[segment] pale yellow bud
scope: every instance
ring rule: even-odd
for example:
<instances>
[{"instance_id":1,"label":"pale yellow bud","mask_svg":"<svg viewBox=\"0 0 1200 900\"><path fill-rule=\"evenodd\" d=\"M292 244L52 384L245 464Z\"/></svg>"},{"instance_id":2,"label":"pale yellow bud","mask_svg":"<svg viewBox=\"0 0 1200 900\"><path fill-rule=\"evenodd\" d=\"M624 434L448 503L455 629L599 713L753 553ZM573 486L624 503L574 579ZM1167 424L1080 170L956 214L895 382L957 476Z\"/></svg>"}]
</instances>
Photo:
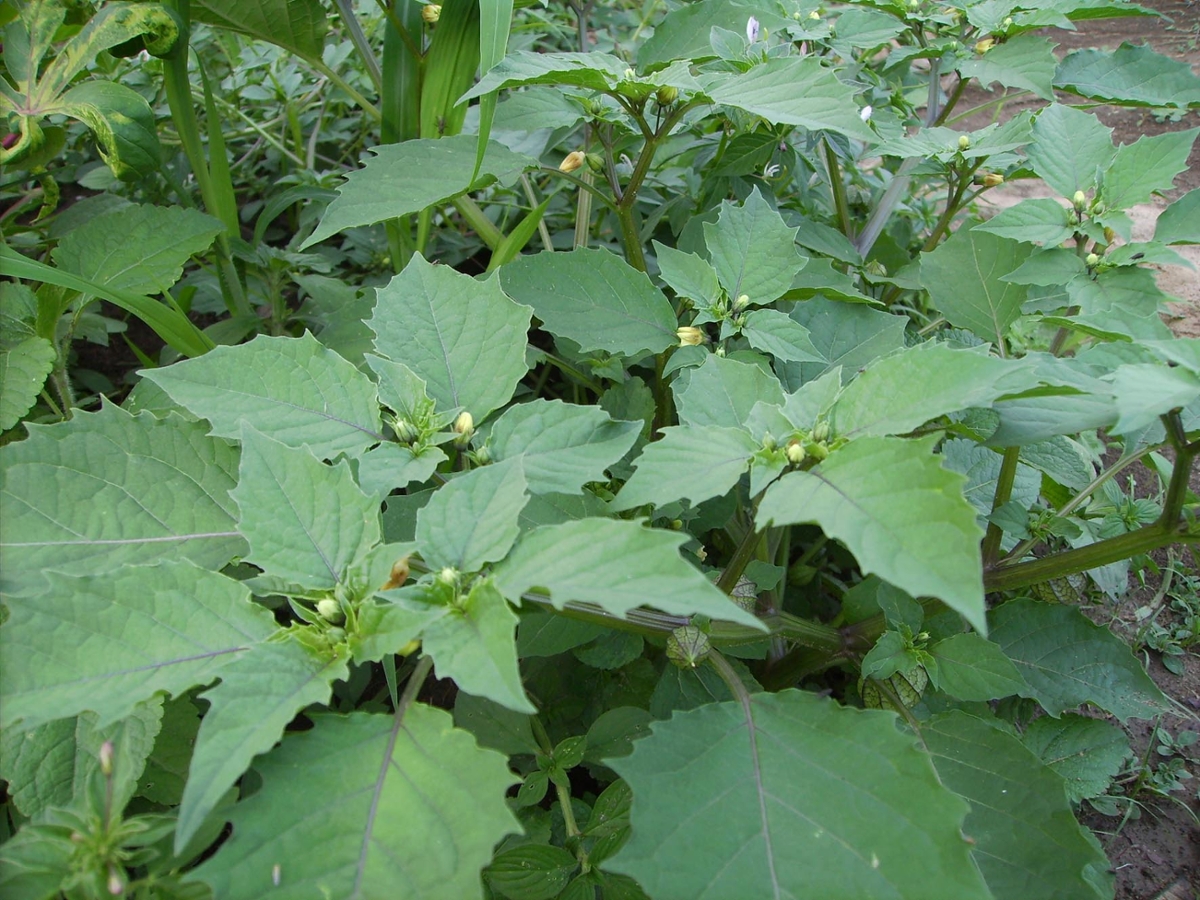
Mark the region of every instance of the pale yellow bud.
<instances>
[{"instance_id":1,"label":"pale yellow bud","mask_svg":"<svg viewBox=\"0 0 1200 900\"><path fill-rule=\"evenodd\" d=\"M1093 268L1099 264L1101 260L1101 257L1095 253L1089 253L1085 259L1085 263L1089 268Z\"/></svg>"},{"instance_id":2,"label":"pale yellow bud","mask_svg":"<svg viewBox=\"0 0 1200 900\"><path fill-rule=\"evenodd\" d=\"M969 135L961 135L958 139L958 149L963 152L971 147L971 141Z\"/></svg>"},{"instance_id":3,"label":"pale yellow bud","mask_svg":"<svg viewBox=\"0 0 1200 900\"><path fill-rule=\"evenodd\" d=\"M558 169L565 173L570 173L580 168L584 163L586 159L586 154L578 149L569 153L563 160Z\"/></svg>"},{"instance_id":4,"label":"pale yellow bud","mask_svg":"<svg viewBox=\"0 0 1200 900\"><path fill-rule=\"evenodd\" d=\"M341 622L344 617L340 605L337 600L330 598L324 598L317 602L316 608L319 615L326 620L336 624Z\"/></svg>"},{"instance_id":5,"label":"pale yellow bud","mask_svg":"<svg viewBox=\"0 0 1200 900\"><path fill-rule=\"evenodd\" d=\"M994 46L996 42L994 38L987 38L975 43L974 50L976 53L981 55L986 53Z\"/></svg>"},{"instance_id":6,"label":"pale yellow bud","mask_svg":"<svg viewBox=\"0 0 1200 900\"><path fill-rule=\"evenodd\" d=\"M983 176L983 185L987 187L994 187L1004 183L1005 180L1003 174L993 173L988 173Z\"/></svg>"},{"instance_id":7,"label":"pale yellow bud","mask_svg":"<svg viewBox=\"0 0 1200 900\"><path fill-rule=\"evenodd\" d=\"M798 465L803 462L807 455L803 447L799 441L792 441L787 446L785 450L785 456L792 465Z\"/></svg>"},{"instance_id":8,"label":"pale yellow bud","mask_svg":"<svg viewBox=\"0 0 1200 900\"><path fill-rule=\"evenodd\" d=\"M99 763L102 774L106 777L110 777L113 773L114 769L114 744L110 741L104 741L99 750Z\"/></svg>"},{"instance_id":9,"label":"pale yellow bud","mask_svg":"<svg viewBox=\"0 0 1200 900\"><path fill-rule=\"evenodd\" d=\"M474 427L473 418L469 412L463 411L456 419L453 424L452 429L457 436L454 440L456 446L463 447L469 443L474 433Z\"/></svg>"},{"instance_id":10,"label":"pale yellow bud","mask_svg":"<svg viewBox=\"0 0 1200 900\"><path fill-rule=\"evenodd\" d=\"M704 333L699 327L693 326L685 326L677 329L676 333L681 346L697 346L704 342Z\"/></svg>"},{"instance_id":11,"label":"pale yellow bud","mask_svg":"<svg viewBox=\"0 0 1200 900\"><path fill-rule=\"evenodd\" d=\"M439 21L442 9L442 6L438 4L426 4L421 11L421 18L427 24L431 25L435 24Z\"/></svg>"},{"instance_id":12,"label":"pale yellow bud","mask_svg":"<svg viewBox=\"0 0 1200 900\"><path fill-rule=\"evenodd\" d=\"M1081 211L1087 206L1087 198L1085 193L1081 190L1077 190L1074 194L1072 201L1075 208Z\"/></svg>"}]
</instances>

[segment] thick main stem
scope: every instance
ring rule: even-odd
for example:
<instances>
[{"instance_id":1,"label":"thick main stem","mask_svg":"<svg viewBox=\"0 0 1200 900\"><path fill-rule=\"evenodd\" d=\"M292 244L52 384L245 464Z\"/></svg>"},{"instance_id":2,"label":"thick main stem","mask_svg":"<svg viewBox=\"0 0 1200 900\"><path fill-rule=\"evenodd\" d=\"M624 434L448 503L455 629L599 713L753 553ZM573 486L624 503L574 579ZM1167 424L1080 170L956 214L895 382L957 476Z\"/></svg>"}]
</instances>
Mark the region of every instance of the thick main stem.
<instances>
[{"instance_id":1,"label":"thick main stem","mask_svg":"<svg viewBox=\"0 0 1200 900\"><path fill-rule=\"evenodd\" d=\"M993 501L992 516L1010 499L1019 460L1020 447L1008 447L1004 453ZM1003 531L995 522L989 522L983 544L982 555L985 567L993 565L998 558Z\"/></svg>"}]
</instances>

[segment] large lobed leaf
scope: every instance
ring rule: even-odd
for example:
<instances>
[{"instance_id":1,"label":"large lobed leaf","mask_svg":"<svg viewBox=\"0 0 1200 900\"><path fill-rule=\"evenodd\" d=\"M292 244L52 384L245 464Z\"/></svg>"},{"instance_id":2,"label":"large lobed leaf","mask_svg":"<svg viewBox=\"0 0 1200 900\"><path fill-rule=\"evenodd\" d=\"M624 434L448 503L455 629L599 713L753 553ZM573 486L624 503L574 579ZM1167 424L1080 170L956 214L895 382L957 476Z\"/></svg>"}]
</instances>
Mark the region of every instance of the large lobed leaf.
<instances>
[{"instance_id":1,"label":"large lobed leaf","mask_svg":"<svg viewBox=\"0 0 1200 900\"><path fill-rule=\"evenodd\" d=\"M3 520L4 591L26 595L45 589L48 570L80 575L112 572L126 566L166 559L189 559L204 567L219 568L246 547L235 527L234 505L228 493L235 483L237 452L228 443L206 436L204 423L189 423L174 415L161 420L146 412L135 417L113 405L94 413L77 412L69 422L53 426L31 426L29 439L0 448L3 481L0 487L0 516Z\"/></svg>"},{"instance_id":2,"label":"large lobed leaf","mask_svg":"<svg viewBox=\"0 0 1200 900\"><path fill-rule=\"evenodd\" d=\"M399 717L355 713L348 716L318 716L312 730L292 736L257 766L263 788L232 811L233 834L214 856L197 869L194 878L208 883L217 896L231 900L255 900L267 896L296 900L326 896L359 900L392 900L397 897L419 897L425 900L459 900L481 896L480 870L490 861L494 844L520 827L503 799L514 779L501 753L478 748L469 733L453 728L450 713L416 704ZM273 884L273 871L278 864L278 884Z\"/></svg>"},{"instance_id":3,"label":"large lobed leaf","mask_svg":"<svg viewBox=\"0 0 1200 900\"><path fill-rule=\"evenodd\" d=\"M891 714L845 708L807 693L791 690L776 694L755 694L745 701L708 704L652 724L652 736L638 741L631 756L607 761L633 788L632 837L608 866L634 876L654 900L777 898L824 900L835 897L926 900L964 900L989 897L960 831L966 804L940 783L927 757L897 730Z\"/></svg>"},{"instance_id":4,"label":"large lobed leaf","mask_svg":"<svg viewBox=\"0 0 1200 900\"><path fill-rule=\"evenodd\" d=\"M768 489L758 509L759 525L814 523L851 550L865 574L873 573L914 596L935 596L960 613L977 630L986 631L979 541L983 533L976 523L975 511L962 495L962 475L944 469L933 451L936 436L912 441L889 437L857 438L810 471L788 473Z\"/></svg>"},{"instance_id":5,"label":"large lobed leaf","mask_svg":"<svg viewBox=\"0 0 1200 900\"><path fill-rule=\"evenodd\" d=\"M616 511L626 510L646 504L661 505L685 498L695 504L726 493L737 483L759 446L743 429L708 426L680 426L664 428L660 440L647 445L636 461L636 471L613 501L612 508Z\"/></svg>"},{"instance_id":6,"label":"large lobed leaf","mask_svg":"<svg viewBox=\"0 0 1200 900\"><path fill-rule=\"evenodd\" d=\"M1027 291L1025 286L999 280L1020 266L1033 250L1030 246L983 231L962 229L932 252L924 255L921 261L921 278L937 308L951 324L968 329L984 340L1003 347L1008 328L1018 319ZM1065 219L1065 212L1052 201L1048 201L1057 213ZM1065 234L1052 243L1057 243L1066 238Z\"/></svg>"},{"instance_id":7,"label":"large lobed leaf","mask_svg":"<svg viewBox=\"0 0 1200 900\"><path fill-rule=\"evenodd\" d=\"M502 290L495 276L481 282L442 266L437 266L417 256L378 293L378 301L369 325L376 335L375 348L380 355L403 364L425 381L427 392L441 410L465 409L478 422L509 401L517 384L526 371L525 356L526 336L530 322L530 309L513 302Z\"/></svg>"},{"instance_id":8,"label":"large lobed leaf","mask_svg":"<svg viewBox=\"0 0 1200 900\"><path fill-rule=\"evenodd\" d=\"M9 601L10 616L0 634L0 722L6 728L19 721L26 727L88 711L98 713L100 726L129 715L137 703L160 692L174 694L212 680L223 667L271 634L275 627L269 611L251 602L247 589L233 580L183 561L128 568L100 577L71 577L49 572L49 592L31 601Z\"/></svg>"}]
</instances>

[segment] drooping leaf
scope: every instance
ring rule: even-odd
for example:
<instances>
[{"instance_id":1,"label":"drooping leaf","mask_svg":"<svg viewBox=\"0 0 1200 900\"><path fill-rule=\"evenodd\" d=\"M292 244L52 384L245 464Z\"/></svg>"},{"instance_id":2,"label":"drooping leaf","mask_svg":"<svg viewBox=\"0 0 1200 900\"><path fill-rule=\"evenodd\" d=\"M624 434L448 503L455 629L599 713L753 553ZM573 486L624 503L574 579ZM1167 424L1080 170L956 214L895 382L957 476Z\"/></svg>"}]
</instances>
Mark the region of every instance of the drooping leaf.
<instances>
[{"instance_id":1,"label":"drooping leaf","mask_svg":"<svg viewBox=\"0 0 1200 900\"><path fill-rule=\"evenodd\" d=\"M67 234L50 255L60 268L114 289L149 295L165 292L179 280L184 266L192 255L206 251L225 227L216 219L192 209L131 204L90 219Z\"/></svg>"},{"instance_id":2,"label":"drooping leaf","mask_svg":"<svg viewBox=\"0 0 1200 900\"><path fill-rule=\"evenodd\" d=\"M941 343L924 343L886 357L872 364L843 389L832 409L831 421L835 434L852 438L862 435L881 435L905 433L937 416L973 407L985 407L1001 396L1022 391L1038 384L1031 366L1021 361L1001 359L973 350L958 350Z\"/></svg>"},{"instance_id":3,"label":"drooping leaf","mask_svg":"<svg viewBox=\"0 0 1200 900\"><path fill-rule=\"evenodd\" d=\"M1009 327L1019 316L1028 290L1023 286L998 280L1019 267L1030 254L1031 247L976 229L957 232L933 252L923 255L921 262L921 280L929 291L933 302L951 324L968 329L984 340L1000 346Z\"/></svg>"},{"instance_id":4,"label":"drooping leaf","mask_svg":"<svg viewBox=\"0 0 1200 900\"><path fill-rule=\"evenodd\" d=\"M1030 693L1053 717L1088 701L1122 719L1153 717L1166 708L1168 701L1144 670L1127 645L1105 627L1091 623L1077 608L1018 597L991 612L992 638L1016 665L1030 687Z\"/></svg>"},{"instance_id":5,"label":"drooping leaf","mask_svg":"<svg viewBox=\"0 0 1200 900\"><path fill-rule=\"evenodd\" d=\"M602 52L539 52L523 50L510 53L487 73L474 88L466 93L461 100L467 101L502 89L536 84L567 85L602 91L622 80L627 64L618 57Z\"/></svg>"},{"instance_id":6,"label":"drooping leaf","mask_svg":"<svg viewBox=\"0 0 1200 900\"><path fill-rule=\"evenodd\" d=\"M758 366L710 354L699 367L688 371L685 384L680 378L673 386L680 423L692 426L713 426L725 428L738 428L747 421L755 404L761 401L778 406L784 404L783 392L777 380Z\"/></svg>"},{"instance_id":7,"label":"drooping leaf","mask_svg":"<svg viewBox=\"0 0 1200 900\"><path fill-rule=\"evenodd\" d=\"M354 713L349 716L316 716L313 729L287 738L279 748L256 765L264 784L259 792L233 809L233 835L191 878L209 883L216 895L231 900L254 900L266 896L300 900L315 896L385 898L401 894L433 900L459 900L480 895L480 871L491 860L493 844L520 827L503 800L514 779L502 754L478 748L470 734L453 728L450 713L415 703L401 717ZM273 869L279 865L278 885L273 884Z\"/></svg>"},{"instance_id":8,"label":"drooping leaf","mask_svg":"<svg viewBox=\"0 0 1200 900\"><path fill-rule=\"evenodd\" d=\"M476 583L461 605L427 626L422 637L423 649L434 659L436 675L441 678L452 678L460 690L489 699L517 712L532 713L537 711L525 695L518 668L515 635L517 617L490 579Z\"/></svg>"},{"instance_id":9,"label":"drooping leaf","mask_svg":"<svg viewBox=\"0 0 1200 900\"><path fill-rule=\"evenodd\" d=\"M1028 90L1048 101L1054 101L1053 84L1058 62L1054 54L1055 44L1045 38L1031 34L1022 34L992 48L985 54L968 58L959 64L958 69L963 77L978 79L981 86L985 88L996 82L1006 87Z\"/></svg>"},{"instance_id":10,"label":"drooping leaf","mask_svg":"<svg viewBox=\"0 0 1200 900\"><path fill-rule=\"evenodd\" d=\"M708 426L678 426L663 428L660 440L647 445L635 462L636 471L612 502L613 511L621 511L648 504L657 506L687 498L694 505L727 492L737 483L759 446L743 429Z\"/></svg>"},{"instance_id":11,"label":"drooping leaf","mask_svg":"<svg viewBox=\"0 0 1200 900\"><path fill-rule=\"evenodd\" d=\"M204 567L219 568L246 548L236 529L235 508L229 492L235 483L238 452L227 443L207 436L203 423L188 423L176 416L161 420L146 412L135 417L113 405L94 413L77 412L69 422L49 427L31 426L29 439L0 448L3 484L0 490L0 519L5 522L0 547L5 555L1 578L6 592L25 595L44 590L49 569L77 575L115 571L126 565L146 564L162 559L189 559Z\"/></svg>"},{"instance_id":12,"label":"drooping leaf","mask_svg":"<svg viewBox=\"0 0 1200 900\"><path fill-rule=\"evenodd\" d=\"M163 718L162 698L155 697L134 706L133 713L102 728L97 725L99 718L94 712L53 720L27 731L6 730L0 737L0 775L8 784L8 794L25 817L36 818L47 808L89 804L89 798L94 808L102 808L107 790L100 766L100 749L107 740L112 746L111 803L115 809L123 809L137 789L139 780Z\"/></svg>"},{"instance_id":13,"label":"drooping leaf","mask_svg":"<svg viewBox=\"0 0 1200 900\"><path fill-rule=\"evenodd\" d=\"M599 407L570 405L557 401L538 399L510 407L493 425L487 443L492 458L497 461L519 458L530 490L535 493L577 493L586 482L605 480L605 468L617 462L629 451L641 430L641 422L615 421Z\"/></svg>"},{"instance_id":14,"label":"drooping leaf","mask_svg":"<svg viewBox=\"0 0 1200 900\"><path fill-rule=\"evenodd\" d=\"M494 183L511 184L524 170L536 166L536 160L514 152L494 141L489 140L479 173L475 174L477 135L457 135L444 138L413 140L372 147L372 155L361 168L350 173L338 190L338 196L327 208L317 228L301 245L302 250L348 228L372 224L416 212L447 201L469 191L482 189Z\"/></svg>"},{"instance_id":15,"label":"drooping leaf","mask_svg":"<svg viewBox=\"0 0 1200 900\"><path fill-rule=\"evenodd\" d=\"M341 453L357 454L369 445L383 440L375 386L359 369L322 345L309 332L298 338L261 335L240 346L222 346L200 358L140 373L160 387L176 402L212 423L213 434L238 440L244 422L289 447L306 447L319 457L333 457Z\"/></svg>"},{"instance_id":16,"label":"drooping leaf","mask_svg":"<svg viewBox=\"0 0 1200 900\"><path fill-rule=\"evenodd\" d=\"M652 724L652 736L638 741L631 756L608 761L633 789L631 840L606 866L635 877L655 900L773 898L906 898L929 900L989 897L960 831L966 804L938 782L927 757L897 730L890 714L848 709L794 689L777 694L755 694L743 702L712 703Z\"/></svg>"},{"instance_id":17,"label":"drooping leaf","mask_svg":"<svg viewBox=\"0 0 1200 900\"><path fill-rule=\"evenodd\" d=\"M232 580L184 561L129 568L101 577L71 577L48 572L50 591L32 601L9 602L10 616L0 634L0 679L3 683L0 716L6 728L19 721L26 727L88 711L99 714L98 727L129 715L139 702L159 692L174 694L213 679L222 668L275 630L270 612L252 603L246 588Z\"/></svg>"},{"instance_id":18,"label":"drooping leaf","mask_svg":"<svg viewBox=\"0 0 1200 900\"><path fill-rule=\"evenodd\" d=\"M254 38L271 42L310 60L320 60L329 21L328 14L318 0L255 0L248 2L241 0L196 0L190 7L194 20L233 30Z\"/></svg>"},{"instance_id":19,"label":"drooping leaf","mask_svg":"<svg viewBox=\"0 0 1200 900\"><path fill-rule=\"evenodd\" d=\"M1069 800L1073 803L1099 796L1106 792L1131 751L1128 736L1110 720L1065 713L1060 719L1044 716L1031 723L1022 735L1023 744L1064 780Z\"/></svg>"},{"instance_id":20,"label":"drooping leaf","mask_svg":"<svg viewBox=\"0 0 1200 900\"><path fill-rule=\"evenodd\" d=\"M963 633L950 636L930 646L928 652L937 661L936 674L931 670L931 678L939 689L957 699L970 701L986 701L1020 694L1028 690L1025 680L1015 666L995 643L973 633Z\"/></svg>"},{"instance_id":21,"label":"drooping leaf","mask_svg":"<svg viewBox=\"0 0 1200 900\"><path fill-rule=\"evenodd\" d=\"M255 756L273 747L295 715L309 705L328 701L332 682L347 677L347 659L330 652L319 654L301 640L287 639L255 645L220 670L221 683L202 695L210 704L199 730L178 817L174 838L176 853L184 849L227 790L240 778Z\"/></svg>"},{"instance_id":22,"label":"drooping leaf","mask_svg":"<svg viewBox=\"0 0 1200 900\"><path fill-rule=\"evenodd\" d=\"M592 602L619 616L643 603L676 615L700 614L759 627L758 619L743 611L678 554L678 547L688 539L679 533L645 528L636 521L592 518L537 528L522 539L495 572L496 584L504 595L514 600L534 586L547 589L557 609L570 601Z\"/></svg>"},{"instance_id":23,"label":"drooping leaf","mask_svg":"<svg viewBox=\"0 0 1200 900\"><path fill-rule=\"evenodd\" d=\"M505 289L514 299L532 306L535 314L553 335L574 341L584 352L599 350L633 357L647 351L658 353L677 343L677 320L666 297L640 272L609 251L602 249L579 249L564 253L542 253L521 257L501 269L501 279Z\"/></svg>"},{"instance_id":24,"label":"drooping leaf","mask_svg":"<svg viewBox=\"0 0 1200 900\"><path fill-rule=\"evenodd\" d=\"M239 529L251 547L247 560L262 569L265 575L276 576L308 589L331 589L342 582L349 566L381 540L378 502L358 488L345 460L335 466L325 465L304 448L293 449L258 432L248 424L243 426L239 485L231 493L240 510Z\"/></svg>"},{"instance_id":25,"label":"drooping leaf","mask_svg":"<svg viewBox=\"0 0 1200 900\"><path fill-rule=\"evenodd\" d=\"M53 344L43 337L30 336L11 346L0 348L0 432L6 431L16 425L35 403L47 378L53 369L57 354Z\"/></svg>"},{"instance_id":26,"label":"drooping leaf","mask_svg":"<svg viewBox=\"0 0 1200 900\"><path fill-rule=\"evenodd\" d=\"M1071 199L1077 190L1087 192L1096 186L1099 173L1107 167L1115 153L1111 138L1111 131L1096 116L1064 104L1053 104L1040 112L1033 126L1034 141L1027 150L1028 160L1038 175L1042 178L1063 197Z\"/></svg>"},{"instance_id":27,"label":"drooping leaf","mask_svg":"<svg viewBox=\"0 0 1200 900\"><path fill-rule=\"evenodd\" d=\"M145 98L127 86L114 81L90 80L76 85L65 92L51 111L69 116L83 122L93 133L101 157L118 178L133 178L150 176L161 166L161 153L154 113Z\"/></svg>"},{"instance_id":28,"label":"drooping leaf","mask_svg":"<svg viewBox=\"0 0 1200 900\"><path fill-rule=\"evenodd\" d=\"M875 133L863 122L853 88L839 79L834 72L813 56L795 57L771 59L743 73L707 75L699 79L714 102L761 116L772 123L798 126L811 130L829 130L855 139L871 142L878 140Z\"/></svg>"},{"instance_id":29,"label":"drooping leaf","mask_svg":"<svg viewBox=\"0 0 1200 900\"><path fill-rule=\"evenodd\" d=\"M796 249L796 228L787 227L777 210L772 207L755 187L742 205L722 202L718 223L705 222L703 227L711 264L731 301L745 295L751 305L766 305L772 303L786 292L806 261Z\"/></svg>"},{"instance_id":30,"label":"drooping leaf","mask_svg":"<svg viewBox=\"0 0 1200 900\"><path fill-rule=\"evenodd\" d=\"M1155 52L1150 46L1123 43L1119 48L1111 52L1093 49L1078 50L1068 55L1061 63L1055 77L1055 87L1082 96L1111 103L1143 106L1187 108L1200 105L1200 80L1187 63Z\"/></svg>"},{"instance_id":31,"label":"drooping leaf","mask_svg":"<svg viewBox=\"0 0 1200 900\"><path fill-rule=\"evenodd\" d=\"M525 477L519 459L475 469L454 479L436 491L430 501L417 514L416 538L424 560L434 567L451 567L461 572L475 572L488 562L495 562L503 558L519 535L518 517L528 498Z\"/></svg>"},{"instance_id":32,"label":"drooping leaf","mask_svg":"<svg viewBox=\"0 0 1200 900\"><path fill-rule=\"evenodd\" d=\"M376 335L375 348L380 355L404 364L426 382L426 390L441 410L464 409L478 422L509 401L519 380L526 373L525 350L531 310L508 299L495 276L481 282L415 256L406 269L378 291L378 301L369 324Z\"/></svg>"},{"instance_id":33,"label":"drooping leaf","mask_svg":"<svg viewBox=\"0 0 1200 900\"><path fill-rule=\"evenodd\" d=\"M914 596L935 596L962 615L976 630L985 631L981 562L978 543L983 534L975 520L975 511L961 494L962 476L942 468L932 449L938 438L934 436L917 440L865 437L850 442L811 471L789 473L769 487L758 508L759 525L817 523L830 536L847 544L865 574L873 573Z\"/></svg>"},{"instance_id":34,"label":"drooping leaf","mask_svg":"<svg viewBox=\"0 0 1200 900\"><path fill-rule=\"evenodd\" d=\"M1097 842L1079 825L1071 811L1060 776L1040 764L1036 757L1014 736L981 719L956 711L939 716L921 727L920 732L942 782L972 805L962 830L975 842L974 856L995 900L1055 900L1065 897L1101 900L1092 879L1109 865Z\"/></svg>"}]
</instances>

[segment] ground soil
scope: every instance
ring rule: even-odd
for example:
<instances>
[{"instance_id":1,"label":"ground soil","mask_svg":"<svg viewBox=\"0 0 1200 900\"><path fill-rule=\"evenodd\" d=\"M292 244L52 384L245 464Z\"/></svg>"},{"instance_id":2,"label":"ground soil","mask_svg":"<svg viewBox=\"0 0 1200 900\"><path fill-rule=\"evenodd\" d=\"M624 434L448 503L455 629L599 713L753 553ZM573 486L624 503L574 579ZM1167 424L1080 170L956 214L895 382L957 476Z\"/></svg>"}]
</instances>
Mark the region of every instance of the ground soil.
<instances>
[{"instance_id":1,"label":"ground soil","mask_svg":"<svg viewBox=\"0 0 1200 900\"><path fill-rule=\"evenodd\" d=\"M1192 764L1193 776L1187 791L1174 794L1181 802L1149 801L1138 818L1129 821L1101 816L1085 806L1082 820L1096 832L1116 871L1116 900L1200 900L1200 831L1197 827L1196 779L1200 779L1200 765ZM1047 35L1059 44L1059 56L1080 48L1114 49L1122 43L1148 44L1159 53L1184 61L1200 75L1200 0L1142 0L1143 5L1159 12L1161 17L1118 18L1081 23L1076 33L1053 30ZM1183 675L1171 674L1151 651L1143 655L1152 678L1177 705L1177 714L1164 715L1158 725L1174 735L1185 729L1200 730L1200 654L1185 656ZM1162 267L1157 275L1160 287L1180 301L1172 306L1168 324L1181 336L1200 338L1200 247L1182 247L1180 252L1197 268ZM1156 116L1152 110L1103 107L1098 110L1099 118L1112 129L1115 143L1134 142L1141 137L1200 126L1200 112L1194 111L1178 117ZM1087 609L1089 616L1133 640L1137 632L1136 610L1154 601L1160 583L1152 577L1145 585L1131 584L1130 594L1117 605L1102 602ZM1171 201L1200 186L1200 140L1189 158L1189 167L1165 196L1133 210L1135 240L1150 239L1158 214ZM988 203L997 210L1026 198L1055 196L1042 182L1024 181L1005 184L987 194ZM1126 724L1134 752L1160 762L1151 743L1155 723L1133 720ZM1045 103L1028 95L1014 98L1004 106L1004 118ZM960 109L966 110L995 97L980 91L965 94ZM959 127L976 128L987 124L993 115L989 110ZM1143 496L1157 489L1144 476L1137 492ZM1197 558L1185 552L1180 554L1191 571L1196 572ZM1200 474L1193 472L1191 489L1200 494ZM1166 563L1165 551L1155 555L1159 566ZM1079 102L1078 98L1061 95L1062 102Z\"/></svg>"}]
</instances>

